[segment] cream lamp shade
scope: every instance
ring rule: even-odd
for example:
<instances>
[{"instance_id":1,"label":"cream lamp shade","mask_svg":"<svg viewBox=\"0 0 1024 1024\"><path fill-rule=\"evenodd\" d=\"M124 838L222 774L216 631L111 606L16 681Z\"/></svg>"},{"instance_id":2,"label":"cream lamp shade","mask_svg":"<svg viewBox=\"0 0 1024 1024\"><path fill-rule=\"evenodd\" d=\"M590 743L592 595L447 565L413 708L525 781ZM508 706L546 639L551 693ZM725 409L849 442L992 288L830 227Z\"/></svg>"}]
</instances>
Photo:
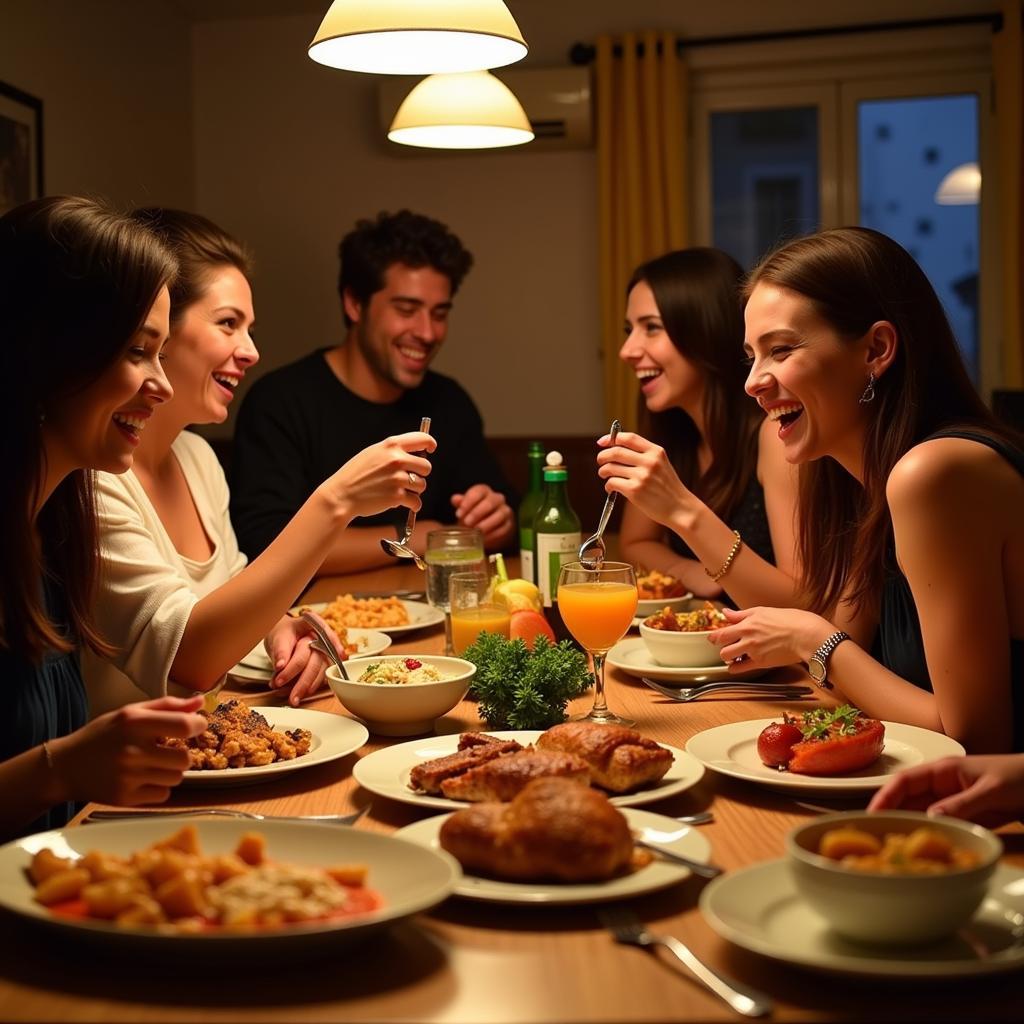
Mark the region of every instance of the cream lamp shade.
<instances>
[{"instance_id":1,"label":"cream lamp shade","mask_svg":"<svg viewBox=\"0 0 1024 1024\"><path fill-rule=\"evenodd\" d=\"M428 74L470 71L508 65L525 57L528 48L516 23L502 0L334 0L308 49L309 57L322 64L344 70L388 74Z\"/></svg>"},{"instance_id":2,"label":"cream lamp shade","mask_svg":"<svg viewBox=\"0 0 1024 1024\"><path fill-rule=\"evenodd\" d=\"M942 205L970 205L979 203L981 186L981 172L977 163L969 162L955 167L942 180L934 196L935 202Z\"/></svg>"},{"instance_id":3,"label":"cream lamp shade","mask_svg":"<svg viewBox=\"0 0 1024 1024\"><path fill-rule=\"evenodd\" d=\"M400 144L441 149L483 149L518 145L531 141L534 137L529 121L519 101L507 86L486 70L455 74L437 74L424 79L414 87L399 107L388 133L389 140Z\"/></svg>"}]
</instances>

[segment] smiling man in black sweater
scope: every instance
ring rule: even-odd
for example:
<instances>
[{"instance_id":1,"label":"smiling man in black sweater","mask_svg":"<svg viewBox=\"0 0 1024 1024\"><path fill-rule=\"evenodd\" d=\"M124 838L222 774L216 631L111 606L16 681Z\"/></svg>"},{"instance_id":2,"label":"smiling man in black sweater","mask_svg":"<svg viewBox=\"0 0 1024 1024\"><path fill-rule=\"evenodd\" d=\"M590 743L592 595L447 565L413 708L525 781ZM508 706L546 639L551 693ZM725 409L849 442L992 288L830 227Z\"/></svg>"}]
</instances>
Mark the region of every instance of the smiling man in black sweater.
<instances>
[{"instance_id":1,"label":"smiling man in black sweater","mask_svg":"<svg viewBox=\"0 0 1024 1024\"><path fill-rule=\"evenodd\" d=\"M427 531L454 522L482 530L488 550L506 546L514 532L512 493L484 440L482 420L470 396L454 380L428 369L446 337L452 298L472 263L472 256L442 223L405 210L362 221L341 241L339 291L348 334L339 346L321 349L254 382L240 408L233 447L231 516L242 549L252 559L261 552L323 480L361 449L388 436L418 429L422 416L432 417L430 432L438 442L412 546L422 552ZM404 511L355 521L354 528L340 533L320 569L323 574L357 571L391 562L378 541L395 535L395 526L404 520Z\"/></svg>"}]
</instances>

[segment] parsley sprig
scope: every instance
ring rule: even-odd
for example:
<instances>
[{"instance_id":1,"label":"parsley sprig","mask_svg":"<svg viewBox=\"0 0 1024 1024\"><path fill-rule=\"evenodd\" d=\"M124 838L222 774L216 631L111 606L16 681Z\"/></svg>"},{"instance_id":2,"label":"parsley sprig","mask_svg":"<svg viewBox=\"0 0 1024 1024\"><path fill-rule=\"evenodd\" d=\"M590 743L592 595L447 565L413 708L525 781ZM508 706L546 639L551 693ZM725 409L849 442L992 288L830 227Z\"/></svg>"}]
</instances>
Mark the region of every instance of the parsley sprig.
<instances>
[{"instance_id":1,"label":"parsley sprig","mask_svg":"<svg viewBox=\"0 0 1024 1024\"><path fill-rule=\"evenodd\" d=\"M823 740L831 735L850 736L858 732L857 724L862 712L848 703L833 709L817 709L802 713L802 720L794 722L800 729L805 740Z\"/></svg>"},{"instance_id":2,"label":"parsley sprig","mask_svg":"<svg viewBox=\"0 0 1024 1024\"><path fill-rule=\"evenodd\" d=\"M478 666L470 687L470 695L478 698L480 715L492 729L544 729L564 721L567 702L586 691L594 681L587 669L586 657L569 641L552 644L538 636L532 653L521 639L507 640L497 634L481 633L473 644L464 652L463 657Z\"/></svg>"}]
</instances>

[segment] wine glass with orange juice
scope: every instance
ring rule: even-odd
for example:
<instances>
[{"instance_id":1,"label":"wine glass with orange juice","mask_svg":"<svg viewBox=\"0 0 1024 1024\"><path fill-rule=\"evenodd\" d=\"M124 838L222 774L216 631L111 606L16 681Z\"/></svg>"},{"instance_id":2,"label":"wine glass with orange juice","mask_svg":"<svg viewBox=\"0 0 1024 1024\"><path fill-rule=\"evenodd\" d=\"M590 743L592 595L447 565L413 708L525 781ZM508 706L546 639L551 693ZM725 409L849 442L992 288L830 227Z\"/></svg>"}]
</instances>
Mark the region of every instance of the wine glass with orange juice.
<instances>
[{"instance_id":1,"label":"wine glass with orange juice","mask_svg":"<svg viewBox=\"0 0 1024 1024\"><path fill-rule=\"evenodd\" d=\"M595 681L595 697L593 707L587 715L576 716L578 720L629 726L635 723L612 712L606 703L604 683L604 663L608 650L625 635L636 613L638 596L636 579L633 567L625 563L605 561L599 568L587 569L579 562L569 562L561 566L558 580L557 597L560 614L568 630L592 658Z\"/></svg>"}]
</instances>

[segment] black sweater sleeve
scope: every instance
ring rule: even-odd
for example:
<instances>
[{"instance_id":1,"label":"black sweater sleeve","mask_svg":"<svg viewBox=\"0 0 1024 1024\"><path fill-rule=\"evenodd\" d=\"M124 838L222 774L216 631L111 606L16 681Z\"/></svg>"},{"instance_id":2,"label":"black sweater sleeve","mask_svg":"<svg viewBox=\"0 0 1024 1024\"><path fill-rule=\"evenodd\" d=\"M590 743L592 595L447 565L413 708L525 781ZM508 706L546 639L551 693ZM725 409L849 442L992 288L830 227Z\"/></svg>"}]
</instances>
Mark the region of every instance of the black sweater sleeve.
<instances>
[{"instance_id":1,"label":"black sweater sleeve","mask_svg":"<svg viewBox=\"0 0 1024 1024\"><path fill-rule=\"evenodd\" d=\"M252 560L267 547L295 514L320 482L312 480L305 436L309 424L297 414L293 396L279 396L272 377L255 382L243 400L236 423L232 453L231 516L241 550Z\"/></svg>"}]
</instances>

